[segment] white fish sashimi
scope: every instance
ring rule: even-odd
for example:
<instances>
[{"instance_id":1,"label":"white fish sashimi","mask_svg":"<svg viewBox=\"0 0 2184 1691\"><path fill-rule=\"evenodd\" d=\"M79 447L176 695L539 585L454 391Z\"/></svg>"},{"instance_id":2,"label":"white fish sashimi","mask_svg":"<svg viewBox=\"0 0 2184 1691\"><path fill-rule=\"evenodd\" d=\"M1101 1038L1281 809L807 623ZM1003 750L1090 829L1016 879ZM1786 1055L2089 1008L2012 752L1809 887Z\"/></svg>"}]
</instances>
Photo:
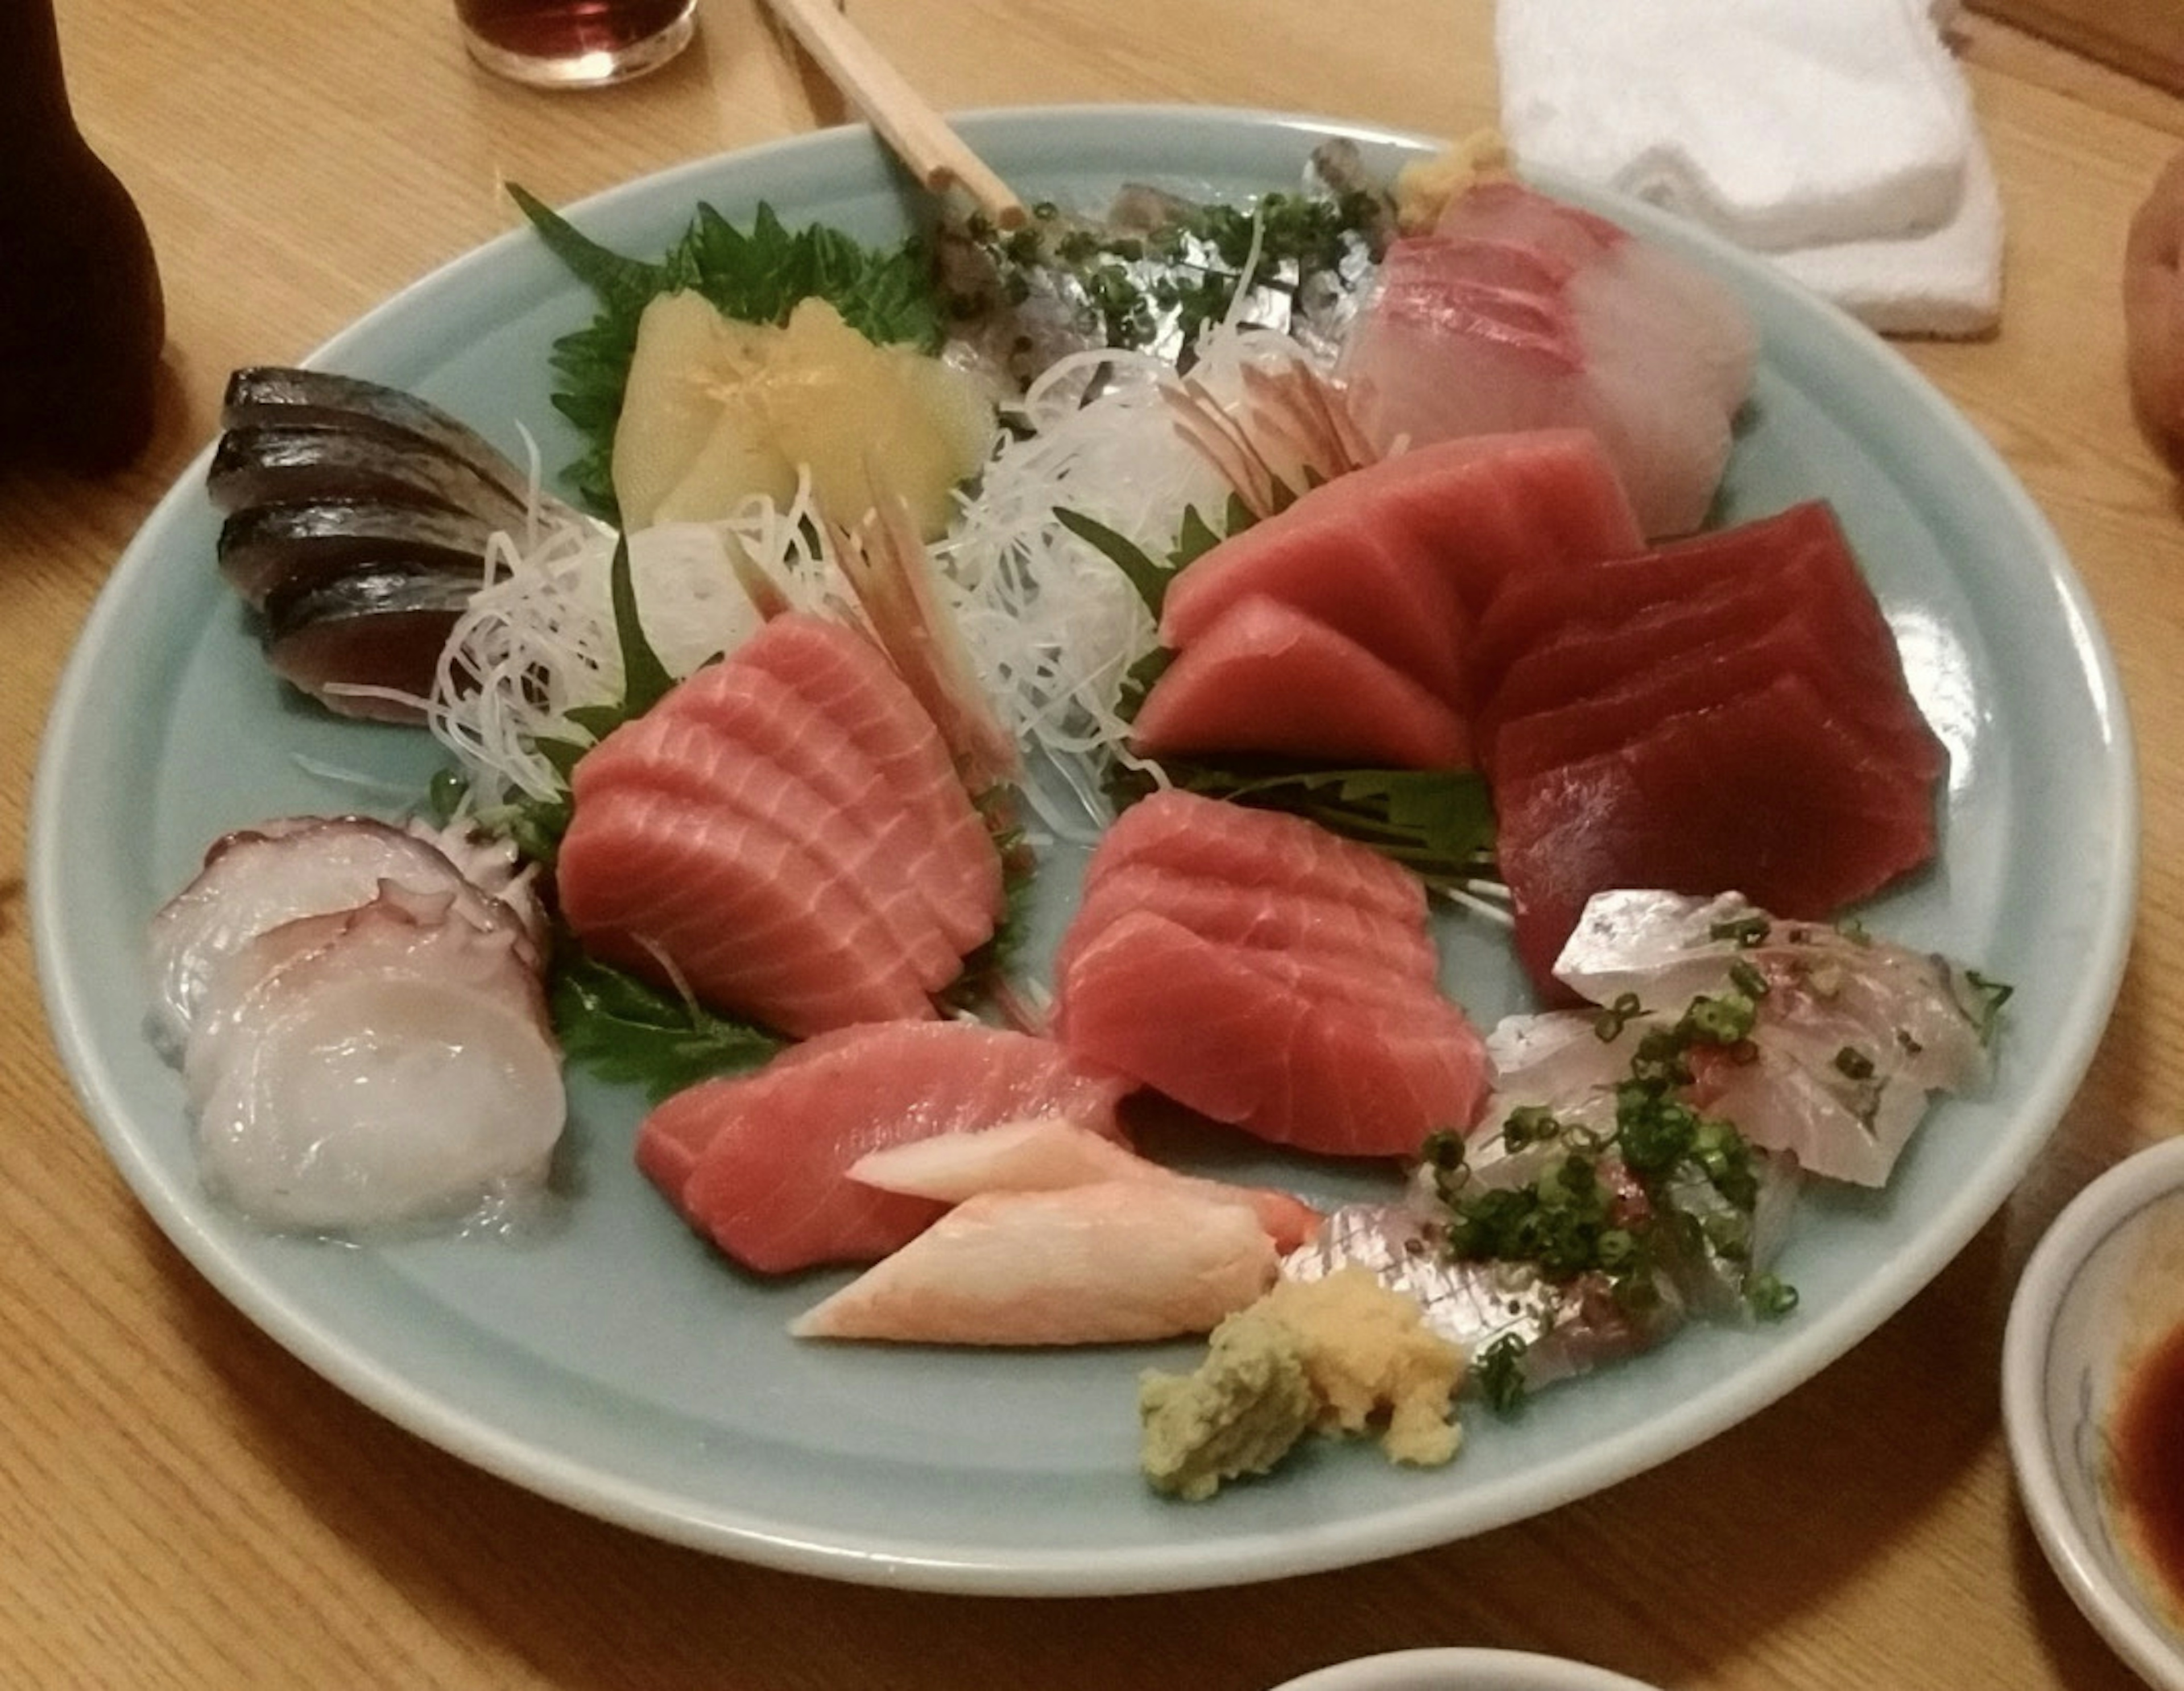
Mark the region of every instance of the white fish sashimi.
<instances>
[{"instance_id":1,"label":"white fish sashimi","mask_svg":"<svg viewBox=\"0 0 2184 1691\"><path fill-rule=\"evenodd\" d=\"M1892 1052L1892 1070L1921 1088L1960 1091L1985 1084L1992 1065L1986 1030L1992 991L1949 959L1822 923L1777 920L1734 891L1709 899L1646 889L1603 892L1591 900L1556 963L1556 977L1592 1002L1608 1005L1626 991L1657 1001L1661 1008L1723 987L1730 967L1741 960L1783 996L1769 1005L1769 1024L1785 1028L1830 1021L1864 1030L1873 1044Z\"/></svg>"},{"instance_id":2,"label":"white fish sashimi","mask_svg":"<svg viewBox=\"0 0 2184 1691\"><path fill-rule=\"evenodd\" d=\"M1236 1203L1251 1209L1280 1249L1292 1248L1307 1239L1318 1225L1318 1212L1288 1193L1190 1176L1139 1155L1106 1135L1060 1116L1028 1118L986 1128L936 1135L867 1152L848 1169L851 1179L886 1191L958 1204L986 1192L1050 1191L1115 1180L1159 1182L1213 1201Z\"/></svg>"},{"instance_id":3,"label":"white fish sashimi","mask_svg":"<svg viewBox=\"0 0 2184 1691\"><path fill-rule=\"evenodd\" d=\"M967 1345L1039 1346L1140 1342L1209 1331L1223 1317L1250 1304L1274 1281L1276 1248L1249 1208L1151 1181L1104 1181L1052 1191L983 1193L963 1202L911 1242L791 1324L796 1337Z\"/></svg>"},{"instance_id":4,"label":"white fish sashimi","mask_svg":"<svg viewBox=\"0 0 2184 1691\"><path fill-rule=\"evenodd\" d=\"M1510 1342L1520 1348L1519 1375L1527 1391L1581 1374L1607 1361L1645 1349L1681 1325L1686 1312L1674 1283L1661 1280L1659 1303L1641 1319L1616 1298L1604 1275L1591 1274L1557 1281L1529 1263L1451 1258L1436 1225L1418 1206L1357 1203L1333 1210L1314 1242L1283 1258L1279 1272L1288 1280L1320 1280L1346 1265L1357 1265L1419 1303L1427 1325L1463 1351L1468 1370L1478 1370L1496 1346Z\"/></svg>"},{"instance_id":5,"label":"white fish sashimi","mask_svg":"<svg viewBox=\"0 0 2184 1691\"><path fill-rule=\"evenodd\" d=\"M1793 1155L1806 1172L1867 1186L1884 1185L1936 1091L1962 1091L1984 1084L1992 1063L1984 1034L1990 990L1948 960L1814 923L1777 921L1733 893L1709 900L1644 890L1596 895L1557 963L1557 977L1596 1003L1636 1002L1643 1013L1617 1017L1614 1039L1600 1039L1587 1012L1505 1019L1488 1040L1501 1098L1565 1112L1598 1111L1646 1032L1673 1024L1696 996L1757 988L1752 1035L1732 1054L1696 1052L1689 1102L1733 1122L1752 1143Z\"/></svg>"},{"instance_id":6,"label":"white fish sashimi","mask_svg":"<svg viewBox=\"0 0 2184 1691\"><path fill-rule=\"evenodd\" d=\"M1514 429L1577 426L1592 429L1609 454L1648 537L1688 533L1703 523L1732 444L1731 421L1746 393L1756 361L1757 338L1740 304L1725 288L1664 249L1651 246L1604 220L1507 181L1479 183L1451 201L1434 233L1394 242L1339 363L1367 433L1384 451L1405 438L1413 444Z\"/></svg>"},{"instance_id":7,"label":"white fish sashimi","mask_svg":"<svg viewBox=\"0 0 2184 1691\"><path fill-rule=\"evenodd\" d=\"M451 896L460 918L482 933L506 932L521 939L535 963L541 923L527 884L484 848L468 852L520 901L512 905L470 880L442 846L461 837L398 827L363 817L283 818L229 834L209 847L200 873L155 914L150 927L150 957L155 982L152 1019L155 1036L170 1056L179 1054L190 1040L214 977L225 961L272 928L298 918L350 909L375 897L382 881L421 894Z\"/></svg>"},{"instance_id":8,"label":"white fish sashimi","mask_svg":"<svg viewBox=\"0 0 2184 1691\"><path fill-rule=\"evenodd\" d=\"M566 1113L558 1058L539 985L513 929L484 932L454 913L451 897L420 898L393 885L354 911L303 918L259 936L224 969L218 1013L192 1045L187 1074L198 1105L197 1131L201 1169L209 1188L265 1225L295 1230L347 1231L461 1214L541 1186Z\"/></svg>"}]
</instances>

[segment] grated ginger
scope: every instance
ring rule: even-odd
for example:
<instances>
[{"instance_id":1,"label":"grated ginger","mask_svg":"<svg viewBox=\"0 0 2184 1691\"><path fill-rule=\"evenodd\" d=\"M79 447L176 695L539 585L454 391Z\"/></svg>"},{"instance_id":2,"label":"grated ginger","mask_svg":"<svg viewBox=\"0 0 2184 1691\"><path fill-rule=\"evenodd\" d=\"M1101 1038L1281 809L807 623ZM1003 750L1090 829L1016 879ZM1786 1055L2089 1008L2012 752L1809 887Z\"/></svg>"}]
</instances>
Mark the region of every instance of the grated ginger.
<instances>
[{"instance_id":1,"label":"grated ginger","mask_svg":"<svg viewBox=\"0 0 2184 1691\"><path fill-rule=\"evenodd\" d=\"M1141 1465L1155 1488L1193 1501L1212 1497L1224 1481L1268 1471L1310 1431L1355 1436L1376 1431L1389 1460L1416 1465L1440 1465L1454 1458L1462 1438L1450 1407L1465 1372L1462 1352L1426 1326L1418 1303L1352 1264L1313 1281L1279 1281L1267 1294L1214 1329L1205 1363L1188 1376L1147 1370L1140 1387Z\"/></svg>"}]
</instances>

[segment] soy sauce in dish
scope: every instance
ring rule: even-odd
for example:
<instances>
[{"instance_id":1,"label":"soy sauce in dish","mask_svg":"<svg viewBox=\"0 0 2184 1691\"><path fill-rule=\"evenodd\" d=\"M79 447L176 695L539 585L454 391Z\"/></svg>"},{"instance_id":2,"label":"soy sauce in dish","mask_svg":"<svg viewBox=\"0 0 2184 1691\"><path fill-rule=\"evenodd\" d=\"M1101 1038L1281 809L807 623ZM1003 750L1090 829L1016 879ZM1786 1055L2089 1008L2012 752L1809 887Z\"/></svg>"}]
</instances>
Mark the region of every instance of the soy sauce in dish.
<instances>
[{"instance_id":1,"label":"soy sauce in dish","mask_svg":"<svg viewBox=\"0 0 2184 1691\"><path fill-rule=\"evenodd\" d=\"M2184 1613L2184 1323L2179 1323L2144 1355L2128 1379L2112 1430L2116 1499L2148 1571L2164 1583L2171 1603Z\"/></svg>"}]
</instances>

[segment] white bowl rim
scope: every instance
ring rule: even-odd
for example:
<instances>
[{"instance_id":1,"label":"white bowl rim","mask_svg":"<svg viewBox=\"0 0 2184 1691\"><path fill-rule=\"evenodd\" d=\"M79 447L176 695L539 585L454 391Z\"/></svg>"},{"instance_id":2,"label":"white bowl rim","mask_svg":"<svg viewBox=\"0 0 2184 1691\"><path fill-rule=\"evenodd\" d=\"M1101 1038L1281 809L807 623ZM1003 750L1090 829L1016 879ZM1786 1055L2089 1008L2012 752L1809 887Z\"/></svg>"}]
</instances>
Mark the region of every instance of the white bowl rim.
<instances>
[{"instance_id":1,"label":"white bowl rim","mask_svg":"<svg viewBox=\"0 0 2184 1691\"><path fill-rule=\"evenodd\" d=\"M2156 1141L2118 1162L2087 1186L2059 1214L2032 1253L2013 1298L2004 1335L2001 1387L2005 1433L2022 1503L2048 1562L2082 1613L2123 1660L2160 1691L2184 1691L2184 1645L2148 1622L2121 1592L2069 1504L2058 1478L2047 1426L2045 1380L2054 1323L2070 1287L2093 1251L2135 1214L2184 1187L2184 1135Z\"/></svg>"},{"instance_id":2,"label":"white bowl rim","mask_svg":"<svg viewBox=\"0 0 2184 1691\"><path fill-rule=\"evenodd\" d=\"M1419 1648L1356 1658L1317 1669L1273 1688L1273 1691L1408 1691L1420 1672L1496 1674L1490 1691L1654 1691L1654 1688L1582 1661L1533 1653L1473 1648Z\"/></svg>"}]
</instances>

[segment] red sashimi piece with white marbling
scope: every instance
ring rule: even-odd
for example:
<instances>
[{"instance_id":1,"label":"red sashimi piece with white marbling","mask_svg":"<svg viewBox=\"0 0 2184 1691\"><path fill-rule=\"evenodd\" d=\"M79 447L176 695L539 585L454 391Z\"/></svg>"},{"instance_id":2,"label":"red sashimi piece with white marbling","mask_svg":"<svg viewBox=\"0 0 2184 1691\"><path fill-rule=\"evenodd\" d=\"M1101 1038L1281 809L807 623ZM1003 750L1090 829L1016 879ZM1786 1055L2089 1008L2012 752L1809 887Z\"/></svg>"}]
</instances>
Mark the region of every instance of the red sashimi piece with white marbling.
<instances>
[{"instance_id":1,"label":"red sashimi piece with white marbling","mask_svg":"<svg viewBox=\"0 0 2184 1691\"><path fill-rule=\"evenodd\" d=\"M867 1187L848 1178L849 1168L868 1152L933 1135L986 1127L1028 1116L1059 1115L1100 1134L1119 1135L1114 1108L1130 1083L1040 1038L965 1022L947 1021L855 1027L810 1039L755 1074L706 1081L666 1101L641 1126L638 1164L694 1225L738 1263L761 1272L784 1272L822 1263L873 1261L906 1242L941 1214L941 1203Z\"/></svg>"},{"instance_id":2,"label":"red sashimi piece with white marbling","mask_svg":"<svg viewBox=\"0 0 2184 1691\"><path fill-rule=\"evenodd\" d=\"M1430 1131L1468 1126L1481 1108L1487 1086L1483 1044L1467 1018L1429 983L1363 964L1351 966L1208 940L1150 910L1116 919L1078 953L1058 987L1060 1035L1073 1053L1119 1070L1201 1114L1273 1141L1320 1153L1355 1156L1412 1156Z\"/></svg>"}]
</instances>

